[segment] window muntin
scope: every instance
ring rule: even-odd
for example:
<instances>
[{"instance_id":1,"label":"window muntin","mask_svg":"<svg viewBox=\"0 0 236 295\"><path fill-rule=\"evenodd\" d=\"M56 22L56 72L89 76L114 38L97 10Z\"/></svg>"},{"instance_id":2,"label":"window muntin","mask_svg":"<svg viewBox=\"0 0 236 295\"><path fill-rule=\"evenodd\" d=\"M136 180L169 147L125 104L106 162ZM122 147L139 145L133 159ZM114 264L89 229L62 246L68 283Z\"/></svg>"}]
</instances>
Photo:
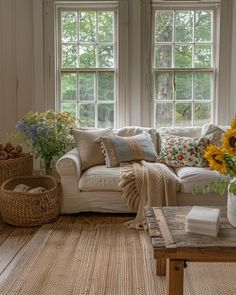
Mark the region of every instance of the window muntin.
<instances>
[{"instance_id":1,"label":"window muntin","mask_svg":"<svg viewBox=\"0 0 236 295\"><path fill-rule=\"evenodd\" d=\"M117 42L116 25L116 8L111 8L94 9L89 8L77 9L71 10L64 8L59 10L58 19L58 94L60 98L58 105L58 109L62 111L69 111L75 116L79 117L82 122L83 126L92 127L114 127L116 124L116 76L117 50L116 46Z\"/></svg>"},{"instance_id":2,"label":"window muntin","mask_svg":"<svg viewBox=\"0 0 236 295\"><path fill-rule=\"evenodd\" d=\"M155 116L155 127L168 126L182 126L191 125L199 126L205 123L212 121L213 117L214 79L214 22L214 9L177 9L156 9L154 12L154 36L153 69Z\"/></svg>"}]
</instances>

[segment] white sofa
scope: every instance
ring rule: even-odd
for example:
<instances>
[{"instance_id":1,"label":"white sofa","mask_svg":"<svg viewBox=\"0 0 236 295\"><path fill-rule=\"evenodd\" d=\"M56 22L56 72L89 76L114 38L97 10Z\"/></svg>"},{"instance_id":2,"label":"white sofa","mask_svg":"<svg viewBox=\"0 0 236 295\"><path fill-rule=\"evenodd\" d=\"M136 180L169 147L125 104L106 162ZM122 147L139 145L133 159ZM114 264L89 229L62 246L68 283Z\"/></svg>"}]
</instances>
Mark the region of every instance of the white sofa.
<instances>
[{"instance_id":1,"label":"white sofa","mask_svg":"<svg viewBox=\"0 0 236 295\"><path fill-rule=\"evenodd\" d=\"M56 165L57 170L61 178L62 193L61 200L61 213L65 213L90 212L88 211L97 212L127 213L131 211L122 199L122 193L119 186L120 178L120 167L108 168L104 165L100 165L92 167L84 171L81 170L80 160L78 156L77 148L74 148L59 159ZM226 205L226 197L215 193L207 194L200 194L192 195L193 186L203 187L211 182L219 179L220 174L207 168L195 167L183 167L172 169L177 176L181 184L181 188L177 195L177 199L178 205ZM175 128L169 129L162 128L159 133L166 133L180 136L195 137L201 137L201 127L190 127L188 128Z\"/></svg>"}]
</instances>

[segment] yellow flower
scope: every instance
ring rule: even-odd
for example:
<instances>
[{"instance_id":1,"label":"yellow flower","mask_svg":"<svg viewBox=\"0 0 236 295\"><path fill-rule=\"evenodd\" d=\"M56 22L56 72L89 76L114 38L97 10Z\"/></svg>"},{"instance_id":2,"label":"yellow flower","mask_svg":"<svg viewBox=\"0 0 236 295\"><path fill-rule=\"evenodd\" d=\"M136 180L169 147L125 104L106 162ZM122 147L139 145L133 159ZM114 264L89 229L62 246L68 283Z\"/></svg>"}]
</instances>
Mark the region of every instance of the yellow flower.
<instances>
[{"instance_id":1,"label":"yellow flower","mask_svg":"<svg viewBox=\"0 0 236 295\"><path fill-rule=\"evenodd\" d=\"M227 153L229 153L231 155L236 156L236 129L231 129L230 127L225 133L225 135L223 141L223 147Z\"/></svg>"},{"instance_id":2,"label":"yellow flower","mask_svg":"<svg viewBox=\"0 0 236 295\"><path fill-rule=\"evenodd\" d=\"M236 115L233 120L231 122L231 127L232 129L236 129Z\"/></svg>"},{"instance_id":3,"label":"yellow flower","mask_svg":"<svg viewBox=\"0 0 236 295\"><path fill-rule=\"evenodd\" d=\"M212 144L208 146L204 153L204 157L208 160L209 164L212 169L217 171L222 174L226 174L228 170L227 164L226 163L224 159L224 151L218 147Z\"/></svg>"}]
</instances>

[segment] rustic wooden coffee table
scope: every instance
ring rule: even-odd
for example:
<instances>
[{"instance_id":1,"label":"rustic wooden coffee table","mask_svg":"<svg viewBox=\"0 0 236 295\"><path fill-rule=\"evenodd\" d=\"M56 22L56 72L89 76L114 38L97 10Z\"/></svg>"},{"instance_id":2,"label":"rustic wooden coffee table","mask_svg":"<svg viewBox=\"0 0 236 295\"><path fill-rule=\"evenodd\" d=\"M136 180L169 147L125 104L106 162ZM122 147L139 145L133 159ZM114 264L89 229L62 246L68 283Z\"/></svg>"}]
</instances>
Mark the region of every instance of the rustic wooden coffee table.
<instances>
[{"instance_id":1,"label":"rustic wooden coffee table","mask_svg":"<svg viewBox=\"0 0 236 295\"><path fill-rule=\"evenodd\" d=\"M187 265L186 262L236 262L236 228L233 228L228 222L226 215L226 208L221 207L220 232L217 238L195 234L185 233L184 224L185 226L185 217L192 207L156 207L152 208L146 208L145 212L149 233L154 251L154 255L157 265L157 275L166 275L167 295L183 295L183 285L184 269Z\"/></svg>"}]
</instances>

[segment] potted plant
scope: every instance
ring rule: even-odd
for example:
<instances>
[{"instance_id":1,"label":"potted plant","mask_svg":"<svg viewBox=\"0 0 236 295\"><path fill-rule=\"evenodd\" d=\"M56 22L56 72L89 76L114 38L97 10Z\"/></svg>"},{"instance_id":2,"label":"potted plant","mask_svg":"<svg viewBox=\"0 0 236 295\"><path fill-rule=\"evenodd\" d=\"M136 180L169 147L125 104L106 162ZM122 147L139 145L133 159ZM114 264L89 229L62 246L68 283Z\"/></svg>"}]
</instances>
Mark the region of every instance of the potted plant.
<instances>
[{"instance_id":1,"label":"potted plant","mask_svg":"<svg viewBox=\"0 0 236 295\"><path fill-rule=\"evenodd\" d=\"M36 157L40 157L43 161L45 169L45 174L51 174L52 169L51 164L53 159L56 159L65 153L66 148L71 141L71 136L70 132L71 128L75 126L78 121L74 118L73 118L69 112L56 112L52 110L48 110L44 112L29 112L24 116L22 120L17 123L15 136L19 139L25 144L31 147L32 150Z\"/></svg>"},{"instance_id":2,"label":"potted plant","mask_svg":"<svg viewBox=\"0 0 236 295\"><path fill-rule=\"evenodd\" d=\"M221 146L217 146L212 144L208 146L204 154L205 158L208 160L209 165L212 169L217 171L222 174L227 175L231 177L231 182L221 181L211 184L204 189L207 191L215 191L219 192L224 193L226 188L228 188L227 214L228 219L232 226L236 227L236 117L232 120L230 128L226 131L222 140Z\"/></svg>"}]
</instances>

